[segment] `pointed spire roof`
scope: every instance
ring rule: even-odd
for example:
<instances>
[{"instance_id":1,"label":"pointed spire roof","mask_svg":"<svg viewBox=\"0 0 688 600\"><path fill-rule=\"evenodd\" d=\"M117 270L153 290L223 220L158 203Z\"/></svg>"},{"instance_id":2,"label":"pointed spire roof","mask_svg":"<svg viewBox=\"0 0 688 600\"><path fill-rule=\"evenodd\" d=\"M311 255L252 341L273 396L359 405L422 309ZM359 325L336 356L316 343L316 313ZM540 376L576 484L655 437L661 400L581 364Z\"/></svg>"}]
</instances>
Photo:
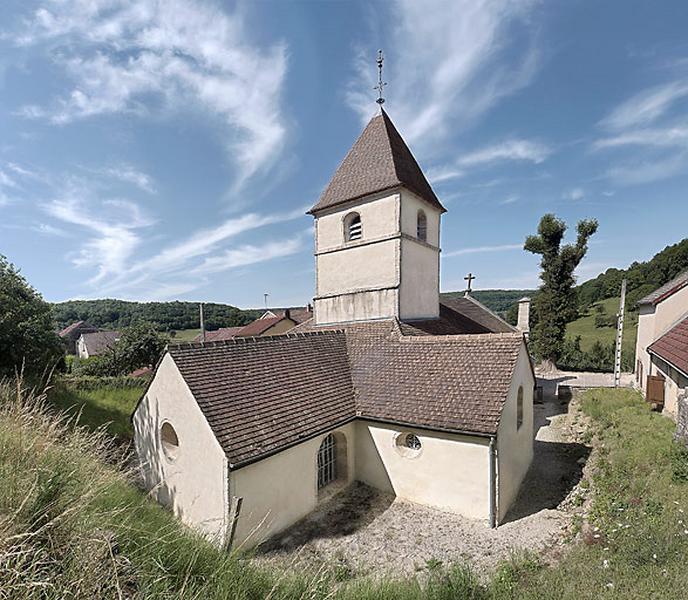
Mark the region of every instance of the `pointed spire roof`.
<instances>
[{"instance_id":1,"label":"pointed spire roof","mask_svg":"<svg viewBox=\"0 0 688 600\"><path fill-rule=\"evenodd\" d=\"M446 211L435 194L411 152L385 111L381 110L380 114L372 118L340 165L317 203L310 209L309 214L352 200L399 186L404 186L441 211Z\"/></svg>"}]
</instances>

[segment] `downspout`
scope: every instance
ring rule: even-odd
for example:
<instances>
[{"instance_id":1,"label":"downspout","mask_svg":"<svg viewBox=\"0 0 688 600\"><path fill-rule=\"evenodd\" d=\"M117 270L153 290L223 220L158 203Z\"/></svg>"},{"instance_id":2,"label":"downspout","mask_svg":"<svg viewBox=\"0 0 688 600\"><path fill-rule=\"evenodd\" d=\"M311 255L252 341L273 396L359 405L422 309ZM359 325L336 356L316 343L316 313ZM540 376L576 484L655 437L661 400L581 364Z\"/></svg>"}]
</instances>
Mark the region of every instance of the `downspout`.
<instances>
[{"instance_id":1,"label":"downspout","mask_svg":"<svg viewBox=\"0 0 688 600\"><path fill-rule=\"evenodd\" d=\"M489 447L489 524L490 528L497 528L497 490L496 479L497 475L496 462L496 436L490 436Z\"/></svg>"}]
</instances>

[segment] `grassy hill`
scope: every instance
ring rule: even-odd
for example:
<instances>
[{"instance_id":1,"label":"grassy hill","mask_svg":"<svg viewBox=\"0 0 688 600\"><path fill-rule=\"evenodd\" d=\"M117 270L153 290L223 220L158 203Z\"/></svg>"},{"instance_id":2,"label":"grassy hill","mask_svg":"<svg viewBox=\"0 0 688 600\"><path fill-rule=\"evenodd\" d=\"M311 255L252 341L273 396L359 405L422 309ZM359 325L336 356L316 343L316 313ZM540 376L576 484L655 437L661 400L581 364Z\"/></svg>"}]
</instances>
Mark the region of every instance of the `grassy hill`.
<instances>
[{"instance_id":1,"label":"grassy hill","mask_svg":"<svg viewBox=\"0 0 688 600\"><path fill-rule=\"evenodd\" d=\"M567 338L572 339L580 336L580 344L582 352L589 352L596 342L606 345L615 344L616 340L616 328L614 317L618 312L620 297L613 297L597 302L586 308L581 316L567 325ZM622 355L623 369L632 370L633 366L638 319L638 311L629 311L627 306L627 311L625 316L622 349ZM596 320L609 323L602 326L596 325ZM603 318L598 319L598 315Z\"/></svg>"}]
</instances>

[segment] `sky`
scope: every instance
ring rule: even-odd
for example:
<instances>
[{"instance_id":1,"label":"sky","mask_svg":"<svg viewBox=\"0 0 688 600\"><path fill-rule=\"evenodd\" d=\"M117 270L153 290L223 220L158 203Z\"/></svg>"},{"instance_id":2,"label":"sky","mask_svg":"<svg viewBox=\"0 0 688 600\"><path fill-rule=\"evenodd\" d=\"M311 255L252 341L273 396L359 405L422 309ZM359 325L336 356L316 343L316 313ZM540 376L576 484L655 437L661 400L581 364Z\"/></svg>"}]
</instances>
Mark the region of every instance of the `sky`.
<instances>
[{"instance_id":1,"label":"sky","mask_svg":"<svg viewBox=\"0 0 688 600\"><path fill-rule=\"evenodd\" d=\"M4 0L0 23L0 250L49 301L108 297L148 301L173 299L230 303L242 307L261 307L267 292L271 306L303 305L314 296L313 223L305 211L313 205L367 121L376 113L376 52L385 50L385 109L414 153L447 210L442 223L441 290L463 290L467 272L475 273L474 289L537 287L539 259L521 248L543 214L551 212L565 220L573 237L577 220L593 217L601 224L576 275L581 282L605 270L648 258L688 234L688 4L684 1L517 1L405 0L346 2L151 0Z\"/></svg>"}]
</instances>

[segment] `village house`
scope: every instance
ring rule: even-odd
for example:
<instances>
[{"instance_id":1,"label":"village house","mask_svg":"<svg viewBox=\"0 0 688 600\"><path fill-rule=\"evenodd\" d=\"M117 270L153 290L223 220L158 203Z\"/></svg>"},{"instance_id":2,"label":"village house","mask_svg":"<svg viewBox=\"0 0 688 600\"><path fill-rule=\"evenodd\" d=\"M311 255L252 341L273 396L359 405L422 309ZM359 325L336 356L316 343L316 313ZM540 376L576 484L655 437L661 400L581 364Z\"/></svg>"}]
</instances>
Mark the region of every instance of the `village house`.
<instances>
[{"instance_id":1,"label":"village house","mask_svg":"<svg viewBox=\"0 0 688 600\"><path fill-rule=\"evenodd\" d=\"M202 333L195 337L193 341L218 341L240 337L268 336L284 333L312 317L312 308L309 306L292 308L267 310L259 317L247 325L235 327L228 327Z\"/></svg>"},{"instance_id":2,"label":"village house","mask_svg":"<svg viewBox=\"0 0 688 600\"><path fill-rule=\"evenodd\" d=\"M470 297L439 301L440 223L444 209L386 112L374 116L337 170L316 205L309 211L315 220L316 291L313 316L284 334L168 346L132 417L137 452L145 485L160 502L169 506L184 521L224 546L249 548L292 525L355 479L399 498L484 521L486 526L498 526L514 500L533 457L533 409L534 373L523 334Z\"/></svg>"},{"instance_id":3,"label":"village house","mask_svg":"<svg viewBox=\"0 0 688 600\"><path fill-rule=\"evenodd\" d=\"M77 354L77 342L81 335L87 333L91 333L99 331L99 329L83 320L79 320L71 324L58 332L59 337L63 339L66 345L66 350L68 354Z\"/></svg>"},{"instance_id":4,"label":"village house","mask_svg":"<svg viewBox=\"0 0 688 600\"><path fill-rule=\"evenodd\" d=\"M119 331L96 331L98 332L84 333L79 337L77 344L77 354L79 358L85 359L103 354L115 344L120 339L121 335Z\"/></svg>"},{"instance_id":5,"label":"village house","mask_svg":"<svg viewBox=\"0 0 688 600\"><path fill-rule=\"evenodd\" d=\"M643 393L648 401L663 409L666 414L676 419L679 407L679 400L687 395L688 387L688 271L684 271L676 277L639 301L639 317L636 346L635 379L636 385Z\"/></svg>"}]
</instances>

